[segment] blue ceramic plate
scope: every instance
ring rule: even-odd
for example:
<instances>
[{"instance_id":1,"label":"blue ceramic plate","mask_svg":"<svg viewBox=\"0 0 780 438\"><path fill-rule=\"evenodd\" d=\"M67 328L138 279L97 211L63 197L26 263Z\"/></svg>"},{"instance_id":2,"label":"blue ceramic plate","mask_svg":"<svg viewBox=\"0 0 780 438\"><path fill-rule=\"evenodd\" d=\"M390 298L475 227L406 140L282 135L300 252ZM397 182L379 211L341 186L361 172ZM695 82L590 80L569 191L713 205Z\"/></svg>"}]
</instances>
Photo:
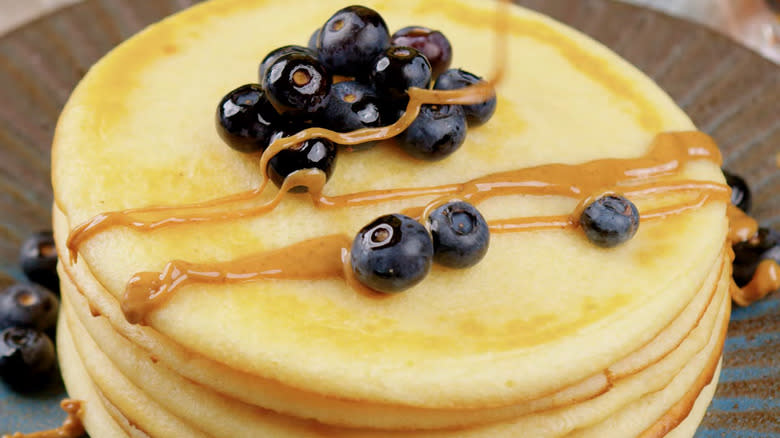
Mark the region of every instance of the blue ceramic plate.
<instances>
[{"instance_id":1,"label":"blue ceramic plate","mask_svg":"<svg viewBox=\"0 0 780 438\"><path fill-rule=\"evenodd\" d=\"M598 39L650 75L688 112L701 129L714 137L723 149L726 168L745 176L754 189L754 214L764 226L780 227L780 172L776 164L780 150L780 67L710 30L648 10L607 0L523 0L518 3L541 11ZM83 74L103 54L144 26L191 4L193 0L89 0L51 14L0 38L0 287L22 278L16 262L19 244L29 232L50 228L51 190L49 180L49 150L56 119L68 95ZM699 437L780 437L780 296L777 292L761 303L734 311L724 354L724 366L717 394L698 432ZM65 394L60 383L41 394L21 396L0 385L0 433L41 430L59 425L64 417L57 404Z\"/></svg>"}]
</instances>

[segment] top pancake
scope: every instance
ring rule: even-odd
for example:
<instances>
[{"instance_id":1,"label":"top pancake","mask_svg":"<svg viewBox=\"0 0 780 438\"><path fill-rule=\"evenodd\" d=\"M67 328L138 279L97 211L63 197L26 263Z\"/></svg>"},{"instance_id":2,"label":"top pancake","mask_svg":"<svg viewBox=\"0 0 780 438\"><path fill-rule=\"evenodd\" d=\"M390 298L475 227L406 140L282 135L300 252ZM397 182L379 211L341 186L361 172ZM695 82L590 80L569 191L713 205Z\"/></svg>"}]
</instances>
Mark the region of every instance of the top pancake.
<instances>
[{"instance_id":1,"label":"top pancake","mask_svg":"<svg viewBox=\"0 0 780 438\"><path fill-rule=\"evenodd\" d=\"M492 235L489 254L474 268L457 271L435 267L422 284L393 296L367 296L348 288L342 280L268 281L222 286L186 285L148 319L149 325L187 348L239 369L313 392L347 398L433 407L480 407L533 398L600 371L650 339L691 300L723 246L727 225L724 203L710 203L701 208L661 221L642 223L636 237L616 249L600 250L575 231L541 231ZM53 153L53 183L57 205L73 227L103 212L137 207L191 203L240 192L260 185L259 159L230 150L217 136L213 121L216 104L224 94L243 83L256 82L257 63L268 51L285 44L300 43L346 2L213 0L154 25L115 49L89 72L70 98L58 124ZM360 153L342 153L324 194L335 195L375 189L428 186L461 182L491 173L548 163L578 163L606 157L624 158L642 156L658 132L694 129L692 123L655 84L627 63L585 36L532 12L512 6L509 41L511 55L508 72L498 89L498 112L485 126L469 131L465 144L454 155L438 163L419 162L405 156L388 143ZM333 233L353 235L374 217L426 202L424 198L344 209L316 210L307 196L292 195L268 215L228 222L180 226L145 234L114 227L81 245L79 263L86 263L105 288L119 298L133 273L159 270L173 258L196 262L223 261ZM494 2L404 0L362 2L382 13L391 31L413 23L442 30L454 47L453 66L486 75L492 70ZM568 214L578 201L556 197L514 196L489 200L478 206L487 218ZM716 163L693 162L675 177L723 182Z\"/></svg>"}]
</instances>

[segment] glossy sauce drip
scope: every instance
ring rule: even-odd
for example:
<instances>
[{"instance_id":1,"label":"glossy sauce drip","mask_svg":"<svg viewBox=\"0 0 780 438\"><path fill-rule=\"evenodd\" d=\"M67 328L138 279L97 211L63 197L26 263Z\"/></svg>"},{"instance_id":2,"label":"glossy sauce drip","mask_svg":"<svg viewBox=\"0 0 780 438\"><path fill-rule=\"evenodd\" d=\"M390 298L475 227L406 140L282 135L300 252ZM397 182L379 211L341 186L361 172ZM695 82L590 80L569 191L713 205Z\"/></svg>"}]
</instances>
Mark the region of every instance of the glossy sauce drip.
<instances>
[{"instance_id":1,"label":"glossy sauce drip","mask_svg":"<svg viewBox=\"0 0 780 438\"><path fill-rule=\"evenodd\" d=\"M758 230L758 223L736 206L729 204L727 211L727 216L729 220L729 229L728 240L733 244L749 240Z\"/></svg>"},{"instance_id":2,"label":"glossy sauce drip","mask_svg":"<svg viewBox=\"0 0 780 438\"><path fill-rule=\"evenodd\" d=\"M746 306L763 298L770 293L780 288L780 265L772 260L763 260L759 264L750 282L741 288L732 279L730 287L730 294L734 302L741 306ZM731 245L749 240L758 232L758 223L736 206L729 204L727 211L727 215L729 219L729 235L728 233L730 255L733 262L734 254Z\"/></svg>"},{"instance_id":3,"label":"glossy sauce drip","mask_svg":"<svg viewBox=\"0 0 780 438\"><path fill-rule=\"evenodd\" d=\"M548 164L492 174L462 183L428 187L376 190L328 197L320 194L319 180L309 191L315 204L322 208L340 208L428 196L446 196L457 197L475 204L492 197L517 194L534 195L554 195L579 198L604 190L625 192L628 187L620 187L675 174L687 162L699 159L707 159L719 164L721 160L720 151L710 137L697 131L661 133L656 136L647 154L638 158L596 160L580 164ZM173 207L155 207L103 213L76 227L70 234L67 244L73 262L81 244L95 234L115 226L124 226L143 232L179 225L230 220L261 215L270 211L279 203L289 188L310 184L289 177L274 199L258 206L228 208L238 202L250 202L264 187L243 193L202 203ZM652 195L667 191L701 190L696 184L725 187L711 183L690 182L695 186L681 187L678 182L666 183L658 182L645 183L646 195ZM307 132L321 130L313 128L277 141L298 138L309 138ZM336 136L347 136L363 131L377 131L366 129ZM275 142L264 155L282 144ZM636 196L644 196L635 187Z\"/></svg>"},{"instance_id":4,"label":"glossy sauce drip","mask_svg":"<svg viewBox=\"0 0 780 438\"><path fill-rule=\"evenodd\" d=\"M26 434L18 433L11 435L3 435L3 438L78 438L83 436L86 432L81 419L83 412L83 403L77 400L65 399L60 402L61 409L66 412L68 416L60 427L54 429Z\"/></svg>"},{"instance_id":5,"label":"glossy sauce drip","mask_svg":"<svg viewBox=\"0 0 780 438\"><path fill-rule=\"evenodd\" d=\"M714 143L704 133L660 133L647 154L638 158L597 160L577 165L550 164L490 175L464 183L424 188L383 190L329 197L320 194L325 181L321 172L314 170L295 172L284 183L290 187L305 185L315 205L321 208L347 207L422 196L440 195L424 206L413 207L404 211L422 221L430 210L452 199L464 199L476 204L488 198L516 194L559 195L581 199L578 205L569 215L512 218L488 222L491 231L498 233L574 228L578 225L579 212L594 198L604 193L619 192L632 199L648 198L669 193L694 193L690 200L641 212L641 221L657 220L700 207L710 201L728 201L729 187L718 183L688 180L644 182L649 179L667 175L688 161L703 158L719 163L720 156ZM130 323L143 323L147 314L168 300L175 291L187 284L202 283L223 284L275 279L311 280L329 278L342 278L353 288L365 292L351 277L348 259L351 236L333 235L308 240L294 245L226 262L195 264L182 261L170 261L162 271L139 273L130 280L122 300L122 309ZM278 197L256 208L268 211L269 206L278 202Z\"/></svg>"},{"instance_id":6,"label":"glossy sauce drip","mask_svg":"<svg viewBox=\"0 0 780 438\"><path fill-rule=\"evenodd\" d=\"M200 283L217 284L240 283L273 279L296 280L310 280L343 278L353 290L374 296L382 296L361 285L353 278L348 257L353 238L346 235L332 235L311 239L275 250L258 253L242 258L225 262L203 263L196 264L178 260L167 263L162 272L144 272L134 275L128 283L120 304L128 322L144 324L146 315L164 303L180 288L186 285ZM491 232L500 233L574 228L578 227L578 219L572 215L529 217L492 221L488 223ZM657 220L700 207L706 202L720 199L725 200L727 196L711 196L703 195L691 204L674 205L648 211L640 215L642 222Z\"/></svg>"},{"instance_id":7,"label":"glossy sauce drip","mask_svg":"<svg viewBox=\"0 0 780 438\"><path fill-rule=\"evenodd\" d=\"M732 280L730 291L731 296L734 302L741 306L746 306L765 297L765 296L774 291L780 289L780 265L773 260L766 259L760 262L750 282L740 289Z\"/></svg>"},{"instance_id":8,"label":"glossy sauce drip","mask_svg":"<svg viewBox=\"0 0 780 438\"><path fill-rule=\"evenodd\" d=\"M161 273L145 272L136 274L129 282L121 301L121 307L128 321L132 323L142 323L146 314L169 299L175 290L187 284L200 283L217 284L246 282L273 279L296 279L311 280L344 277L343 252L351 247L351 238L341 235L332 235L303 241L286 247L220 263L197 264L176 260L168 263ZM300 262L307 259L307 263Z\"/></svg>"}]
</instances>

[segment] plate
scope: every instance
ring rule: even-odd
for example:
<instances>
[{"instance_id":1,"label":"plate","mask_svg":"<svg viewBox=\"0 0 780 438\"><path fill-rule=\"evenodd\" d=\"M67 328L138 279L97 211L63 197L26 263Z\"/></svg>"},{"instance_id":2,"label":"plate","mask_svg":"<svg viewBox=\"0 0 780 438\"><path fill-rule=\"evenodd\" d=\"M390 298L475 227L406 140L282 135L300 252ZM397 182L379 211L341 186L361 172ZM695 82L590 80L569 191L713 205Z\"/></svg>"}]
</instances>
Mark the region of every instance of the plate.
<instances>
[{"instance_id":1,"label":"plate","mask_svg":"<svg viewBox=\"0 0 780 438\"><path fill-rule=\"evenodd\" d=\"M754 214L764 226L780 228L780 94L780 67L711 30L646 9L607 0L519 0L520 4L540 11L586 33L605 44L652 77L688 113L700 129L714 137L723 151L725 167L745 177L754 191ZM89 67L110 49L145 26L196 2L189 0L87 0L30 23L0 38L0 213L0 286L23 278L17 264L18 247L24 237L35 230L50 229L52 195L49 179L50 145L57 117L71 90ZM780 433L780 294L776 292L760 303L733 312L724 354L724 365L718 390L696 437L767 437ZM57 404L66 395L60 383L42 394L21 396L0 385L0 433L41 430L59 425L64 417Z\"/></svg>"}]
</instances>

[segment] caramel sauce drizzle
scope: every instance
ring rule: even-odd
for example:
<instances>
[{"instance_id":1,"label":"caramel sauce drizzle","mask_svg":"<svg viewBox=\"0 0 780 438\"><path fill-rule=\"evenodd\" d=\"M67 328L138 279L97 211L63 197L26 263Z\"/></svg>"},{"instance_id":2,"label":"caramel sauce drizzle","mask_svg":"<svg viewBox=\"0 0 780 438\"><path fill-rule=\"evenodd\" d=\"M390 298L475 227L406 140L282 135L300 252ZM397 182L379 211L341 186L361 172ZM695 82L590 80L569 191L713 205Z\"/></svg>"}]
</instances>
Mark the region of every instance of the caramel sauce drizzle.
<instances>
[{"instance_id":1,"label":"caramel sauce drizzle","mask_svg":"<svg viewBox=\"0 0 780 438\"><path fill-rule=\"evenodd\" d=\"M222 210L209 216L209 210L193 215L164 216L143 222L136 211L115 213L113 225L126 225L145 232L178 224L252 216L266 213L278 204L289 188L306 185L313 204L319 208L342 208L359 205L369 205L395 200L436 196L434 200L424 205L406 209L404 213L423 219L432 208L454 199L461 199L476 204L493 197L521 194L528 195L557 195L581 200L573 212L566 215L512 218L488 222L491 231L498 233L577 228L581 210L596 197L604 193L619 192L632 199L648 198L669 193L696 193L689 201L641 212L642 221L661 219L700 207L709 201L727 201L731 193L726 185L705 181L688 180L666 181L662 178L674 174L686 163L693 160L705 159L720 163L720 151L709 137L699 132L682 132L658 134L647 153L639 158L596 160L576 165L549 164L492 174L462 183L428 187L369 191L336 196L326 196L321 193L326 179L319 170L302 170L289 175L276 197L262 205L226 212ZM357 290L364 290L352 279L348 261L351 238L345 235L333 235L308 240L294 245L225 262L196 264L178 260L169 262L161 272L145 272L136 274L129 282L121 301L123 311L130 322L143 324L147 314L165 302L182 286L197 283L221 284L276 279L313 279L341 278ZM148 210L144 212L157 214L161 210ZM312 262L304 264L300 263L303 258ZM100 218L112 217L110 212Z\"/></svg>"},{"instance_id":2,"label":"caramel sauce drizzle","mask_svg":"<svg viewBox=\"0 0 780 438\"><path fill-rule=\"evenodd\" d=\"M746 306L763 298L773 291L780 289L780 265L773 260L767 259L760 262L750 282L746 285L740 288L732 281L730 293L734 302L741 306Z\"/></svg>"},{"instance_id":3,"label":"caramel sauce drizzle","mask_svg":"<svg viewBox=\"0 0 780 438\"><path fill-rule=\"evenodd\" d=\"M83 402L77 400L65 399L60 402L61 409L66 412L68 416L60 427L53 429L26 434L23 434L18 432L11 435L3 435L3 438L81 438L86 432L81 419L83 412Z\"/></svg>"},{"instance_id":4,"label":"caramel sauce drizzle","mask_svg":"<svg viewBox=\"0 0 780 438\"><path fill-rule=\"evenodd\" d=\"M425 218L430 210L452 199L463 199L476 204L492 197L519 194L568 196L581 199L572 213L566 215L512 218L488 222L491 232L501 233L556 229L577 229L580 211L592 200L606 193L619 192L632 199L652 197L668 193L692 192L698 195L691 200L641 212L641 221L657 220L698 208L711 201L727 201L731 193L726 185L704 181L682 180L668 182L658 179L678 171L686 162L704 158L719 164L720 156L717 147L707 135L697 132L661 133L656 137L647 154L638 158L596 160L578 165L550 164L493 174L463 183L430 187L369 191L329 197L322 194L326 176L318 170L303 170L291 174L273 199L259 206L209 215L202 212L198 216L164 217L159 221L140 222L137 217L117 215L127 221L114 223L118 225L127 224L141 231L149 231L178 224L254 216L271 211L292 187L307 186L313 203L320 208L340 208L428 196L439 196L426 205L407 209L403 212L419 219ZM169 262L161 272L141 272L132 277L122 298L122 309L130 323L144 323L147 314L164 303L182 286L199 283L215 284L236 283L274 279L303 279L307 280L341 278L355 289L366 292L351 276L348 257L351 238L345 235L331 235L308 240L289 246L225 262L196 264L178 260ZM759 297L777 288L778 269L767 263L745 289L731 289L738 304ZM736 241L753 234L757 228L755 221L734 208L729 208L730 226L729 239ZM314 262L301 264L301 258ZM237 197L232 196L226 202L234 202ZM161 210L145 210L156 213Z\"/></svg>"},{"instance_id":5,"label":"caramel sauce drizzle","mask_svg":"<svg viewBox=\"0 0 780 438\"><path fill-rule=\"evenodd\" d=\"M737 207L729 203L727 210L727 216L730 224L729 229L728 240L733 244L749 240L751 237L757 233L759 227L757 222Z\"/></svg>"},{"instance_id":6,"label":"caramel sauce drizzle","mask_svg":"<svg viewBox=\"0 0 780 438\"><path fill-rule=\"evenodd\" d=\"M199 264L176 260L168 263L162 272L141 272L132 277L121 300L121 307L129 323L141 323L146 314L169 299L173 292L184 285L196 283L216 284L229 283L239 283L269 279L299 279L312 280L345 277L343 256L352 243L349 237L341 235L332 235L303 241L283 248L265 252L226 262ZM302 259L311 261L306 263L301 263Z\"/></svg>"},{"instance_id":7,"label":"caramel sauce drizzle","mask_svg":"<svg viewBox=\"0 0 780 438\"><path fill-rule=\"evenodd\" d=\"M143 208L103 213L76 227L70 234L67 243L72 262L76 260L79 246L90 237L111 227L124 226L139 231L150 231L176 225L231 220L261 215L273 209L290 188L303 185L309 187L309 193L317 207L342 208L417 197L455 195L474 204L491 197L516 194L537 195L557 195L577 198L618 185L634 184L651 178L672 175L688 162L697 159L708 159L720 164L721 156L716 144L705 134L695 131L677 133L662 133L657 135L648 153L644 156L632 159L602 159L575 165L565 164L549 164L492 174L463 183L419 188L406 188L368 191L329 197L321 194L324 179L318 180L309 173L291 173L273 200L260 205L243 208L227 208L228 205L251 200L263 192L268 180L266 176L260 188L226 197L190 205ZM384 135L393 136L402 131L390 130L392 125L384 128L365 129L343 134L316 128L307 129L292 136L279 139L264 152L263 157L269 157L288 146L330 133L335 137L351 138L352 144L389 137L372 137L374 131L382 131ZM691 182L689 187L664 188L664 183L651 183L645 186L647 196L661 191L698 190L715 184ZM368 132L368 137L353 137L361 132ZM468 89L447 91L467 94ZM639 190L634 196L643 196ZM419 103L414 107L419 111Z\"/></svg>"},{"instance_id":8,"label":"caramel sauce drizzle","mask_svg":"<svg viewBox=\"0 0 780 438\"><path fill-rule=\"evenodd\" d=\"M763 298L770 293L780 288L780 264L769 258L760 262L749 283L741 288L732 280L730 287L730 294L734 302L741 306L746 306ZM758 223L736 206L729 204L727 211L730 225L728 239L732 245L750 240L758 231ZM729 244L731 260L734 260L734 253Z\"/></svg>"}]
</instances>

